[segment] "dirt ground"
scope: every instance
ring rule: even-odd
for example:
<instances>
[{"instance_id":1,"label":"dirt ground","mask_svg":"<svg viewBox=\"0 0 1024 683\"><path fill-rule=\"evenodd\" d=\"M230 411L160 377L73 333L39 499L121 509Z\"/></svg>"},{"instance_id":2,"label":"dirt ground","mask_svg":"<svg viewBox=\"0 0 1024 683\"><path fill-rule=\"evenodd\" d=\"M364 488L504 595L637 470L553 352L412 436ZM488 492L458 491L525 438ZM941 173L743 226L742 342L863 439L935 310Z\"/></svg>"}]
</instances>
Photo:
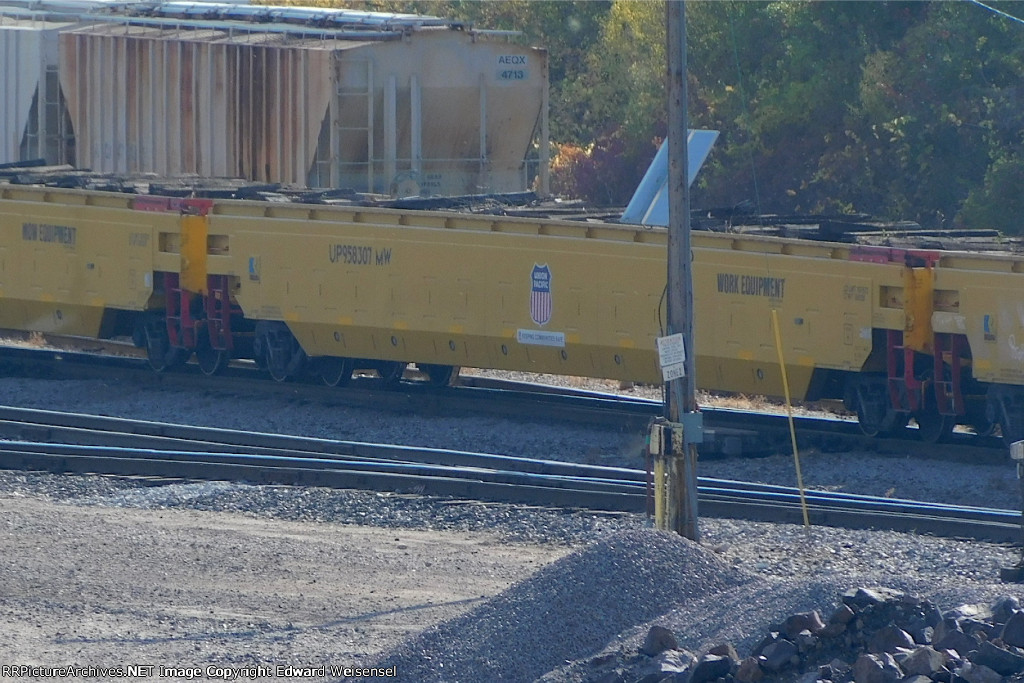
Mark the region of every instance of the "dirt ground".
<instances>
[{"instance_id":1,"label":"dirt ground","mask_svg":"<svg viewBox=\"0 0 1024 683\"><path fill-rule=\"evenodd\" d=\"M488 534L433 532L259 519L237 514L74 506L16 494L0 495L0 680L22 679L23 671L4 670L6 665L106 667L152 665L148 679L165 681L227 678L242 670L236 680L254 680L255 666L331 667L366 667L373 655L438 621L456 616L568 552L556 546L509 545ZM71 678L42 670L36 678L71 680L117 680L120 672L92 670ZM199 671L178 671L160 667L199 667Z\"/></svg>"}]
</instances>

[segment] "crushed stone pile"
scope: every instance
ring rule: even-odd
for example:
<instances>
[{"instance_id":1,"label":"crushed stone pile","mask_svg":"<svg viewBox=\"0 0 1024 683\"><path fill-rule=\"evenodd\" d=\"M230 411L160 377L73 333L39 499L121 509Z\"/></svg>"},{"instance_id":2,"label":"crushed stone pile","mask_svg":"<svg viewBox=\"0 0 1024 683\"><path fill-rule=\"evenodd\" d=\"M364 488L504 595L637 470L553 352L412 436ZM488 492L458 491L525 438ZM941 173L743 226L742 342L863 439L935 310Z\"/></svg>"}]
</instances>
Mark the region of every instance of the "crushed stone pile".
<instances>
[{"instance_id":1,"label":"crushed stone pile","mask_svg":"<svg viewBox=\"0 0 1024 683\"><path fill-rule=\"evenodd\" d=\"M1016 596L1002 596L990 604L966 604L943 612L932 602L894 589L861 587L846 591L824 619L818 610L796 613L769 627L769 631L746 657L741 657L731 643L720 643L696 654L680 647L673 630L657 624L649 628L641 646L630 651L609 651L570 664L539 679L593 683L789 683L998 683L1024 681L1024 610Z\"/></svg>"},{"instance_id":2,"label":"crushed stone pile","mask_svg":"<svg viewBox=\"0 0 1024 683\"><path fill-rule=\"evenodd\" d=\"M384 657L373 666L397 668L403 680L477 683L481 681L532 681L570 660L580 659L602 649L625 630L650 622L668 609L754 580L751 576L728 566L698 545L673 533L647 529L614 533L551 564L467 614L429 629Z\"/></svg>"}]
</instances>

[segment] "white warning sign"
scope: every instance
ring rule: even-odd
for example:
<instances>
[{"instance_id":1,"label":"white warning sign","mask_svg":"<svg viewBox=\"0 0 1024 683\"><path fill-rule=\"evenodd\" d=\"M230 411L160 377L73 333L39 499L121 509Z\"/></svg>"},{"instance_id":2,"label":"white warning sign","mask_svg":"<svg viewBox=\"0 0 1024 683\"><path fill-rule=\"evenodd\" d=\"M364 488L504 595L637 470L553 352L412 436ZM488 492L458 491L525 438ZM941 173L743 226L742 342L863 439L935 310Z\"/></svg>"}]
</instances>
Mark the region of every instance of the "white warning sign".
<instances>
[{"instance_id":1,"label":"white warning sign","mask_svg":"<svg viewBox=\"0 0 1024 683\"><path fill-rule=\"evenodd\" d=\"M680 333L664 337L660 337L656 340L659 358L659 363L662 370L663 381L668 382L685 376L685 363L686 357L684 336Z\"/></svg>"}]
</instances>

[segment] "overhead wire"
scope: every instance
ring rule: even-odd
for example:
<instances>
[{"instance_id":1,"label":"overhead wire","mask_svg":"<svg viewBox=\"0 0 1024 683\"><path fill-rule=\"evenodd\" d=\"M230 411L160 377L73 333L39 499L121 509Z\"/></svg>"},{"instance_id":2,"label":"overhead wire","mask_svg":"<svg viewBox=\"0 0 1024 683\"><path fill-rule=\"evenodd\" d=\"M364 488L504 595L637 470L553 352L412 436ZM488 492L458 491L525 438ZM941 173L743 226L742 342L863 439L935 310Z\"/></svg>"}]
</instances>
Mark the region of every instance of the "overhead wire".
<instances>
[{"instance_id":1,"label":"overhead wire","mask_svg":"<svg viewBox=\"0 0 1024 683\"><path fill-rule=\"evenodd\" d=\"M967 2L976 5L994 13L1018 23L1024 24L1024 19L1015 16L991 6L977 0L967 0Z\"/></svg>"}]
</instances>

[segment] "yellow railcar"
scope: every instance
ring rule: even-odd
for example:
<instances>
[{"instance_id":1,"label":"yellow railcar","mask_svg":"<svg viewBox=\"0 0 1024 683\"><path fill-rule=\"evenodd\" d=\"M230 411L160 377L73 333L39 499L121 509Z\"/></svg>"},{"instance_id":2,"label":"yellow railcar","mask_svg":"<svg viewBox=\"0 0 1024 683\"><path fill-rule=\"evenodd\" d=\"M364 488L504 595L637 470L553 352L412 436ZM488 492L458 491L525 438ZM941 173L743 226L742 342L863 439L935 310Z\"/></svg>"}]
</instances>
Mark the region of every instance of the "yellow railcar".
<instances>
[{"instance_id":1,"label":"yellow railcar","mask_svg":"<svg viewBox=\"0 0 1024 683\"><path fill-rule=\"evenodd\" d=\"M616 224L404 210L232 200L191 200L0 184L0 325L10 328L99 337L131 333L159 371L175 366L195 353L204 372L215 373L232 357L253 357L281 381L313 368L330 384L346 382L354 367L372 367L394 380L407 363L417 363L435 382L445 382L456 365L657 383L661 380L654 347L665 317L666 234L663 229ZM698 386L713 391L780 396L781 372L771 326L772 310L777 313L791 388L795 399L843 398L869 434L895 429L914 416L925 438L941 439L959 422L985 430L998 423L1007 439L1024 438L1024 260L1013 255L889 249L788 239L698 232L693 234Z\"/></svg>"}]
</instances>

